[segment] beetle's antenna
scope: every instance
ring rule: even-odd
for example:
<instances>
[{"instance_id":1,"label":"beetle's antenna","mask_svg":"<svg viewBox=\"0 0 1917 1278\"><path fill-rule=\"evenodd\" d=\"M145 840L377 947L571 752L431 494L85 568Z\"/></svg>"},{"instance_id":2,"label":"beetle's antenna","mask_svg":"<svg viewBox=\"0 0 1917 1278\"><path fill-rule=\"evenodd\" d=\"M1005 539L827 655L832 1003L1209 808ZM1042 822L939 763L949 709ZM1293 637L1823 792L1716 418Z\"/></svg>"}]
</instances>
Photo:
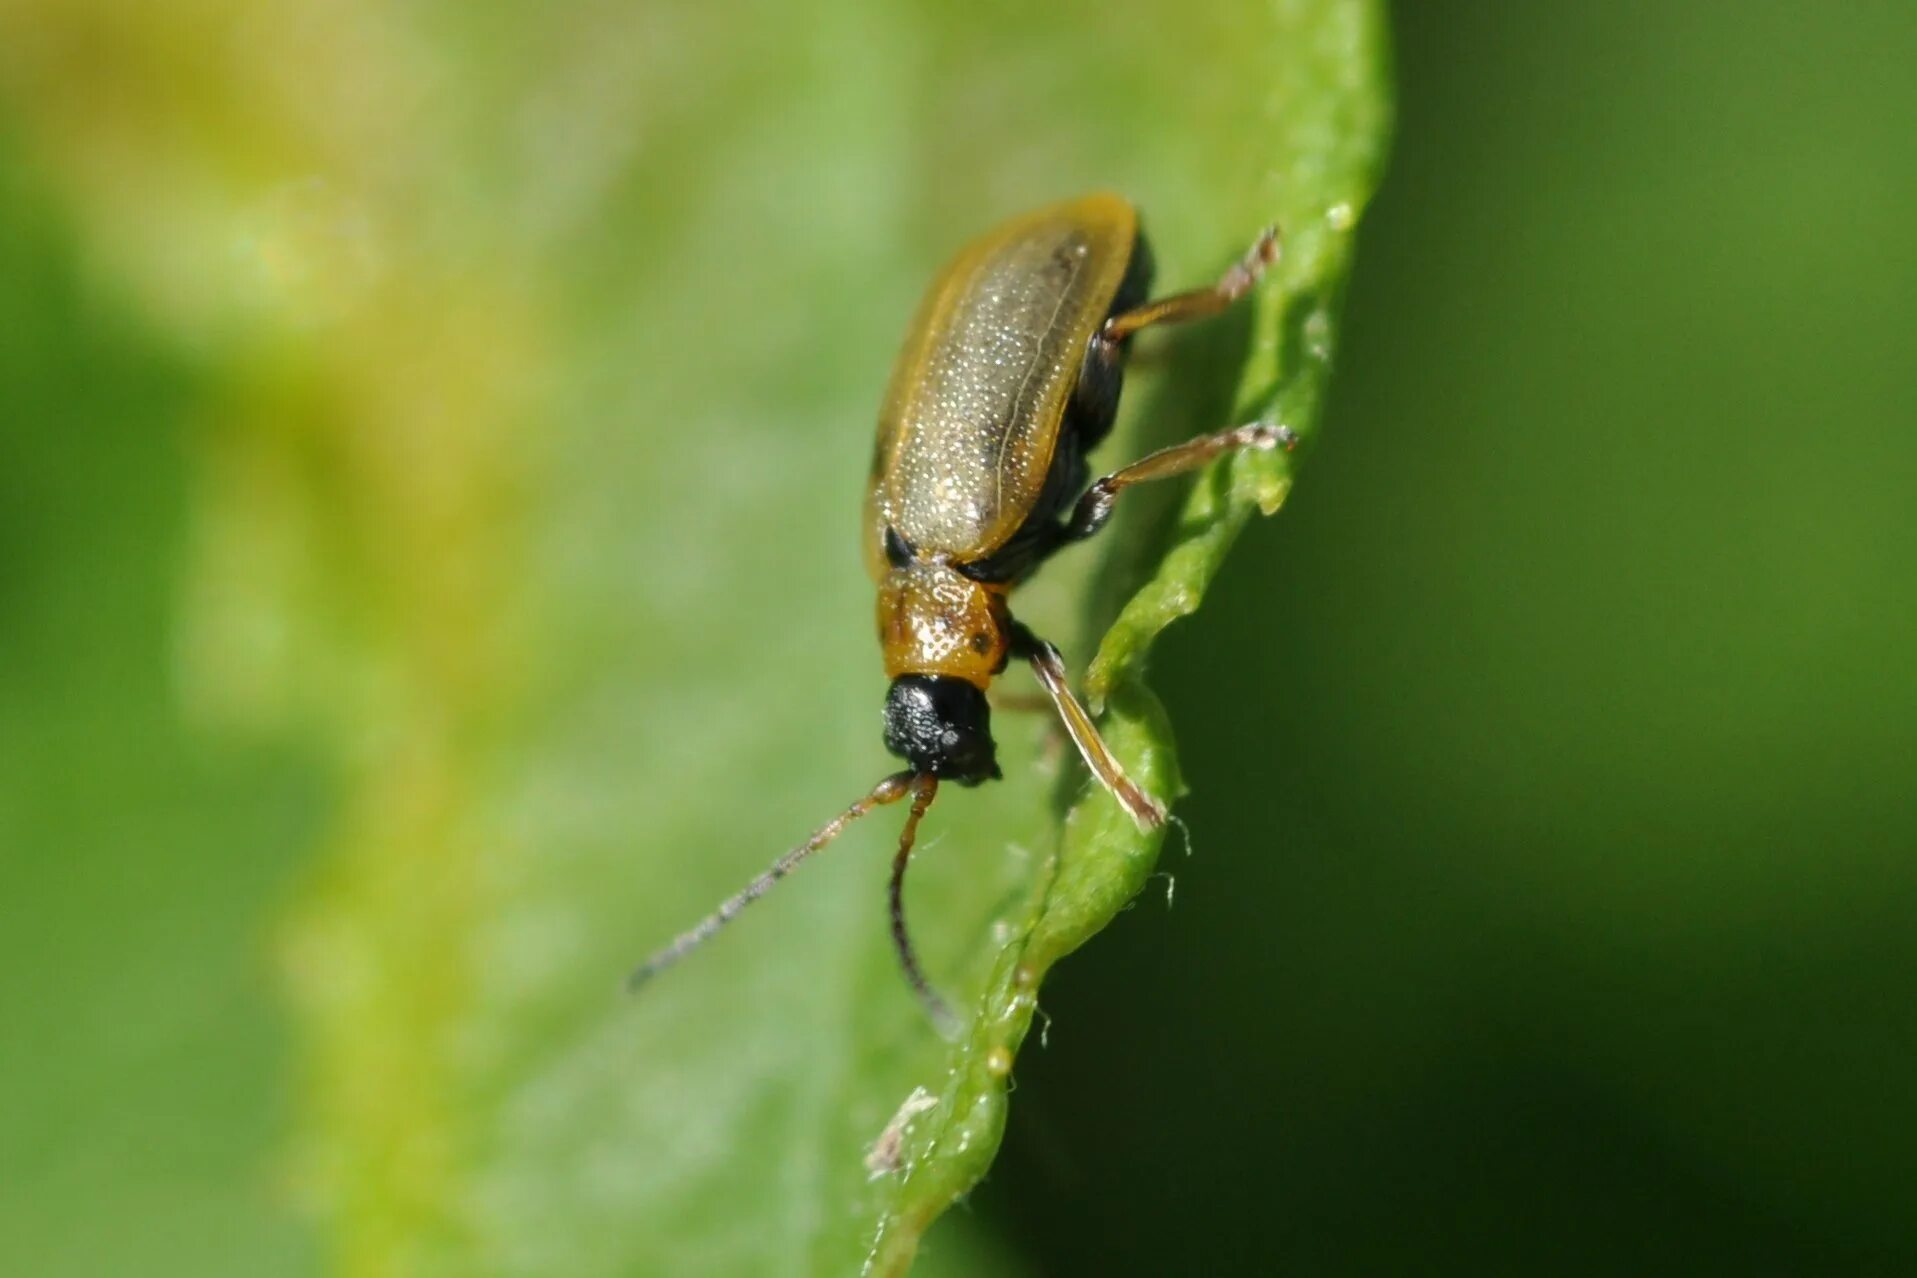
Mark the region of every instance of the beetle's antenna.
<instances>
[{"instance_id":1,"label":"beetle's antenna","mask_svg":"<svg viewBox=\"0 0 1917 1278\"><path fill-rule=\"evenodd\" d=\"M628 978L627 989L635 992L662 970L670 967L707 940L794 869L799 863L834 840L847 825L877 807L895 802L910 793L915 796L914 813L907 826L907 847L919 814L930 801L930 791L922 801L918 799L917 776L909 771L888 776L866 795L813 834L810 838L781 856L772 866L723 903L711 914L636 968Z\"/></svg>"},{"instance_id":2,"label":"beetle's antenna","mask_svg":"<svg viewBox=\"0 0 1917 1278\"><path fill-rule=\"evenodd\" d=\"M942 1032L949 1033L956 1027L956 1020L947 1006L926 980L911 943L904 915L902 887L919 823L937 794L938 777L931 773L919 773L911 780L912 806L901 835L898 851L893 862L889 887L890 915L893 941L908 982L933 1021Z\"/></svg>"}]
</instances>

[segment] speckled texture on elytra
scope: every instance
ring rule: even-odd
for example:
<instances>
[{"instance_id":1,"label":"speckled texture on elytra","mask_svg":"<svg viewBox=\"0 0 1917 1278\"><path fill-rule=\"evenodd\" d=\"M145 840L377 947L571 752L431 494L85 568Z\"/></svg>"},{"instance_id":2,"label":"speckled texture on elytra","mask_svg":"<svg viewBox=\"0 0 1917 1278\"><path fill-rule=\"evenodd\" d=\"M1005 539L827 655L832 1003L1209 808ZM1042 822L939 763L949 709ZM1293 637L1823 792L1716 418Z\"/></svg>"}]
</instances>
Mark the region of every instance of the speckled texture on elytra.
<instances>
[{"instance_id":1,"label":"speckled texture on elytra","mask_svg":"<svg viewBox=\"0 0 1917 1278\"><path fill-rule=\"evenodd\" d=\"M1081 365L1086 343L1107 313L1125 274L1136 233L1136 215L1123 198L1102 194L1053 205L994 229L968 245L932 284L897 362L880 421L877 474L886 477L874 494L877 515L867 534L876 538L887 523L921 553L977 559L1007 541L1039 497L1052 456L1056 433Z\"/></svg>"}]
</instances>

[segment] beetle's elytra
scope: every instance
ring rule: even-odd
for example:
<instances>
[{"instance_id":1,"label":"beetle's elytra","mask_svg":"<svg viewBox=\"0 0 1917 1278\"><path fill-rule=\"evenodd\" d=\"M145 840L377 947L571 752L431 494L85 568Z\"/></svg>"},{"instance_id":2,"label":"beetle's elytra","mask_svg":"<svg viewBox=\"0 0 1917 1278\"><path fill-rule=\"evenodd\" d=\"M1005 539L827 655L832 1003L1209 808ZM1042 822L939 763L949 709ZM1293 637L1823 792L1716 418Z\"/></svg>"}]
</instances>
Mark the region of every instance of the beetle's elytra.
<instances>
[{"instance_id":1,"label":"beetle's elytra","mask_svg":"<svg viewBox=\"0 0 1917 1278\"><path fill-rule=\"evenodd\" d=\"M1086 456L1112 429L1130 339L1143 328L1215 315L1248 291L1279 251L1275 227L1262 233L1244 258L1211 286L1150 301L1151 261L1133 206L1117 195L1100 193L1042 208L1003 224L965 246L933 281L906 336L882 408L866 503L864 558L878 584L877 623L889 688L884 711L884 745L907 763L633 973L635 987L697 946L852 821L881 805L912 799L890 878L891 932L913 989L941 1023L949 1017L919 968L904 922L901 886L919 823L943 779L970 786L999 776L986 691L1014 657L1029 663L1090 771L1143 829L1163 823L1166 810L1127 777L1072 691L1058 650L1016 621L1007 605L1008 593L1056 551L1099 531L1124 487L1187 472L1226 452L1294 443L1283 426L1258 422L1165 448L1089 484Z\"/></svg>"}]
</instances>

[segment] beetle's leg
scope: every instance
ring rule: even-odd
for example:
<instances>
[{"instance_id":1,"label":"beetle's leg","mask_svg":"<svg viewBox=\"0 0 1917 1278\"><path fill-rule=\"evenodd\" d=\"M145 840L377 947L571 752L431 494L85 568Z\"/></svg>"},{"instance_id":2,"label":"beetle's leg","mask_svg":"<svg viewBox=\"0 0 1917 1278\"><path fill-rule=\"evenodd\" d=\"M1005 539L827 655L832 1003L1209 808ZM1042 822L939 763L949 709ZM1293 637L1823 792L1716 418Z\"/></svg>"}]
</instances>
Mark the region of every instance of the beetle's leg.
<instances>
[{"instance_id":1,"label":"beetle's leg","mask_svg":"<svg viewBox=\"0 0 1917 1278\"><path fill-rule=\"evenodd\" d=\"M1025 713L1046 712L1052 710L1052 702L1041 694L995 692L988 696L988 701L994 712Z\"/></svg>"},{"instance_id":2,"label":"beetle's leg","mask_svg":"<svg viewBox=\"0 0 1917 1278\"><path fill-rule=\"evenodd\" d=\"M1165 823L1166 809L1127 776L1122 766L1103 741L1087 711L1071 692L1065 667L1057 648L1015 621L1011 628L1012 652L1028 661L1087 766L1142 830L1151 830Z\"/></svg>"},{"instance_id":3,"label":"beetle's leg","mask_svg":"<svg viewBox=\"0 0 1917 1278\"><path fill-rule=\"evenodd\" d=\"M1229 269L1215 284L1152 301L1109 317L1093 341L1106 348L1115 348L1136 332L1153 325L1184 322L1214 315L1226 309L1250 290L1267 267L1278 259L1280 251L1279 229L1273 226L1265 229L1243 258Z\"/></svg>"},{"instance_id":4,"label":"beetle's leg","mask_svg":"<svg viewBox=\"0 0 1917 1278\"><path fill-rule=\"evenodd\" d=\"M1142 482L1176 476L1200 467L1220 455L1245 449L1269 450L1281 446L1288 451L1297 444L1297 437L1289 428L1274 423L1258 422L1166 447L1092 483L1080 498L1062 532L1065 541L1081 540L1095 534L1109 518L1117 494L1127 487Z\"/></svg>"},{"instance_id":5,"label":"beetle's leg","mask_svg":"<svg viewBox=\"0 0 1917 1278\"><path fill-rule=\"evenodd\" d=\"M1048 722L1042 733L1039 749L1040 766L1049 770L1056 768L1064 743L1060 725L1053 715L1054 707L1050 698L1041 692L1025 693L1009 693L996 689L987 695L992 711L1025 714L1044 714Z\"/></svg>"}]
</instances>

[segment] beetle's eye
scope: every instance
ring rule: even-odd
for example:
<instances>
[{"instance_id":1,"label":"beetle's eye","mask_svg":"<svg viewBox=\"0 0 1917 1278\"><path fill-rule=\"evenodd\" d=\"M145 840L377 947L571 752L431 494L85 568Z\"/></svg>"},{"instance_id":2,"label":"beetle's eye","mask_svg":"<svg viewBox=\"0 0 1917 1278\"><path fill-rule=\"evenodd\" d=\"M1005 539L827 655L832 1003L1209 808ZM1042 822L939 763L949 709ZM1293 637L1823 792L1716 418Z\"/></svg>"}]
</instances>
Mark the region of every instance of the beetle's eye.
<instances>
[{"instance_id":1,"label":"beetle's eye","mask_svg":"<svg viewBox=\"0 0 1917 1278\"><path fill-rule=\"evenodd\" d=\"M884 548L885 556L891 567L898 568L905 567L911 560L913 556L912 548L894 528L887 526L884 536Z\"/></svg>"}]
</instances>

